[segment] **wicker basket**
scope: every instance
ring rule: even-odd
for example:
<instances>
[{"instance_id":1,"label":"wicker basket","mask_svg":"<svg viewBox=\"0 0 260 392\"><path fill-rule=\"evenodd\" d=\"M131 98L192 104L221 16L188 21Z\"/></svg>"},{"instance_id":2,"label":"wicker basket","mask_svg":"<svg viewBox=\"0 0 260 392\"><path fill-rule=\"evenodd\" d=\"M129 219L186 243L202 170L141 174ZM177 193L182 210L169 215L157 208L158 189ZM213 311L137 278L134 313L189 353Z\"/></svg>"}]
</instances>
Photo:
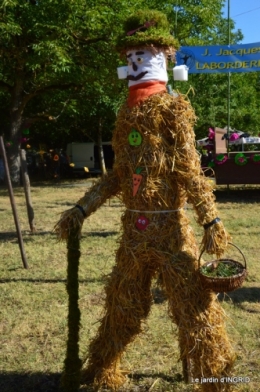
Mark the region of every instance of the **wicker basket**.
<instances>
[{"instance_id":1,"label":"wicker basket","mask_svg":"<svg viewBox=\"0 0 260 392\"><path fill-rule=\"evenodd\" d=\"M201 258L204 251L200 254L199 261L199 273L202 284L204 288L208 288L217 293L224 292L228 292L233 291L238 288L241 287L247 275L247 266L245 257L241 250L235 245L231 243L228 244L232 245L239 251L242 256L244 261L244 265L237 261L228 258L224 259L220 259L204 263L201 267ZM220 263L229 264L238 267L240 272L238 274L228 277L213 277L207 276L202 273L202 267L207 266L211 266L214 268Z\"/></svg>"}]
</instances>

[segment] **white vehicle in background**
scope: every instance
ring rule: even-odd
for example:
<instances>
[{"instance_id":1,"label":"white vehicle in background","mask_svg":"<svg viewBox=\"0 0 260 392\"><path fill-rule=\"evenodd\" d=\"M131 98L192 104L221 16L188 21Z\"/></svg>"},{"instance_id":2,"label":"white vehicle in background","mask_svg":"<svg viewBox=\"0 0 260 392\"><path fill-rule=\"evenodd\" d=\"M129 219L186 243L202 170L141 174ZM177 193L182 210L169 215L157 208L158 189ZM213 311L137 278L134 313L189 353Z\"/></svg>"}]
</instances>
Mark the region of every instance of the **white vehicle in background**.
<instances>
[{"instance_id":1,"label":"white vehicle in background","mask_svg":"<svg viewBox=\"0 0 260 392\"><path fill-rule=\"evenodd\" d=\"M86 173L95 174L101 174L101 168L99 160L98 146L94 142L84 143L72 142L67 145L66 152L69 162L70 166L75 173L82 174ZM106 169L112 169L114 158L114 151L113 153L111 142L103 142L102 144Z\"/></svg>"}]
</instances>

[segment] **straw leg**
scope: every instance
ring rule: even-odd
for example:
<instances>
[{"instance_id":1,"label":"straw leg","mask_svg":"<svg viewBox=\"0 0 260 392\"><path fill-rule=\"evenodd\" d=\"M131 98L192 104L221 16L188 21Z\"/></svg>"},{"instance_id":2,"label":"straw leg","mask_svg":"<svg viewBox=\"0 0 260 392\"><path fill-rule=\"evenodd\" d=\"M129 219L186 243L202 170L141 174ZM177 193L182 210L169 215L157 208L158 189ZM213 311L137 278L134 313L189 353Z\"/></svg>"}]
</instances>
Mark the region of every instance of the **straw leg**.
<instances>
[{"instance_id":1,"label":"straw leg","mask_svg":"<svg viewBox=\"0 0 260 392\"><path fill-rule=\"evenodd\" d=\"M217 300L216 295L207 290L202 289L198 276L195 270L196 261L193 256L185 252L180 252L174 256L174 261L169 259L162 268L162 280L169 303L169 312L172 319L178 326L178 336L180 351L180 357L182 361L184 378L186 382L192 382L196 379L200 380L214 378L214 382L209 382L201 383L199 391L212 392L228 391L230 387L220 382L222 377L228 376L233 364L234 358L234 354L226 332L225 327L223 312Z\"/></svg>"},{"instance_id":2,"label":"straw leg","mask_svg":"<svg viewBox=\"0 0 260 392\"><path fill-rule=\"evenodd\" d=\"M126 381L125 377L120 371L119 367L120 363L120 359L126 347L142 330L142 321L148 316L152 301L150 288L154 270L147 268L140 268L141 261L139 262L129 256L126 249L122 245L117 253L117 263L112 272L105 289L106 294L105 313L100 325L96 336L89 346L89 355L87 368L82 371L82 377L84 382L91 383L99 387L103 385L114 390L115 390Z\"/></svg>"}]
</instances>

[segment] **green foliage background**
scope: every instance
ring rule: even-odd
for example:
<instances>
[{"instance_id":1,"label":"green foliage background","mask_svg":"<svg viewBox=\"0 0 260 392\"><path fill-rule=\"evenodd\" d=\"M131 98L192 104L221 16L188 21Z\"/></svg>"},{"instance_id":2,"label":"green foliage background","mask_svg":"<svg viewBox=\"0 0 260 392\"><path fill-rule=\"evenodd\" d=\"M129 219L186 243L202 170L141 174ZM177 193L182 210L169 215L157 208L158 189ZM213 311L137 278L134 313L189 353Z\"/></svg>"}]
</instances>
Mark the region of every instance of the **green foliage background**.
<instances>
[{"instance_id":1,"label":"green foliage background","mask_svg":"<svg viewBox=\"0 0 260 392\"><path fill-rule=\"evenodd\" d=\"M228 22L221 12L225 0L175 0L164 3L158 0L138 0L134 1L116 0L55 0L37 1L1 0L0 5L0 114L2 121L2 131L6 139L14 142L13 155L15 156L22 130L29 127L32 141L36 145L43 143L52 146L65 147L67 142L97 140L97 130L102 125L103 140L110 140L117 111L127 93L126 83L117 79L116 68L124 63L115 50L115 43L122 30L123 21L132 11L145 8L161 10L165 12L170 23L172 32L182 45L226 44L228 35ZM189 75L189 83L173 82L171 74L170 81L174 88L185 93L192 87L194 94L189 96L198 116L196 129L197 137L205 137L209 125L223 127L227 125L227 74L204 75ZM259 106L259 73L231 74L231 127L256 134L260 131ZM235 24L231 20L231 44L240 43L243 37L242 32L235 30Z\"/></svg>"}]
</instances>

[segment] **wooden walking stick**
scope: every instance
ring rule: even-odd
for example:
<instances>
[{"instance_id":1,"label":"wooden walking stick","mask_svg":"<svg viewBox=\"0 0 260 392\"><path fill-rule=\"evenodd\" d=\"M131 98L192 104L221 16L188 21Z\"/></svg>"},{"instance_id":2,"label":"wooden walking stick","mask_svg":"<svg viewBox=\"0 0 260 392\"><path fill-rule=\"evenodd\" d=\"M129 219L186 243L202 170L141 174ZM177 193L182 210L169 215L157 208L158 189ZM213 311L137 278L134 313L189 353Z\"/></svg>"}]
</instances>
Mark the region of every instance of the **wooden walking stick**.
<instances>
[{"instance_id":1,"label":"wooden walking stick","mask_svg":"<svg viewBox=\"0 0 260 392\"><path fill-rule=\"evenodd\" d=\"M80 318L80 312L78 304L79 293L78 292L79 285L78 280L78 271L80 255L80 243L78 235L78 228L71 228L70 231L67 244L67 262L68 260L67 269L67 286L66 286L68 294L68 330L67 349L66 358L64 362L64 372L61 381L61 387L64 392L78 392L80 384L80 375L82 362L79 357L79 340Z\"/></svg>"}]
</instances>

